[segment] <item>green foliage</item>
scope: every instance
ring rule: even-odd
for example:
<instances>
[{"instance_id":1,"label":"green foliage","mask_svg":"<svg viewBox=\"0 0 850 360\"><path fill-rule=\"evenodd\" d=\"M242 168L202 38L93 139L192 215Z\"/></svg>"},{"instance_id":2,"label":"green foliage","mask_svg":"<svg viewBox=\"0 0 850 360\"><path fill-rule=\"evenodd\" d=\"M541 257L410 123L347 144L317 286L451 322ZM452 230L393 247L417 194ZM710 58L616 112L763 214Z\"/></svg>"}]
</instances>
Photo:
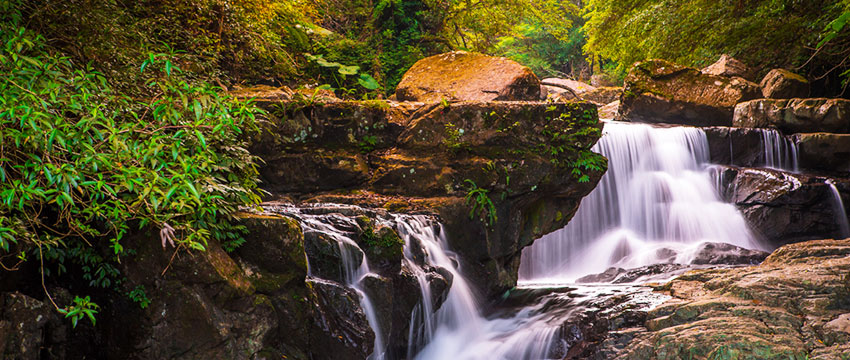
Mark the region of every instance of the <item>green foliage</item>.
<instances>
[{"instance_id":1,"label":"green foliage","mask_svg":"<svg viewBox=\"0 0 850 360\"><path fill-rule=\"evenodd\" d=\"M139 304L141 309L145 309L152 302L147 296L146 291L144 285L138 285L132 290L127 293L128 298L134 302Z\"/></svg>"},{"instance_id":2,"label":"green foliage","mask_svg":"<svg viewBox=\"0 0 850 360\"><path fill-rule=\"evenodd\" d=\"M572 167L571 174L581 182L588 182L590 178L586 171L604 171L607 166L607 161L603 156L593 152L588 147L580 146L583 138L600 136L597 116L592 112L586 111L577 117L571 116L569 112L565 112L550 120L544 127L542 134L549 139L538 149L539 153L549 157L552 163Z\"/></svg>"},{"instance_id":3,"label":"green foliage","mask_svg":"<svg viewBox=\"0 0 850 360\"><path fill-rule=\"evenodd\" d=\"M842 0L816 1L792 1L756 0L745 2L705 0L690 1L670 0L648 0L630 1L608 0L588 0L586 4L587 22L583 28L588 37L585 49L590 55L615 61L623 72L635 62L652 58L659 58L691 66L704 66L713 62L722 54L729 54L752 66L766 71L773 67L788 67L801 64L808 58L819 37L818 30L823 28L846 9L846 3ZM826 56L821 59L822 63L837 63L834 57Z\"/></svg>"},{"instance_id":4,"label":"green foliage","mask_svg":"<svg viewBox=\"0 0 850 360\"><path fill-rule=\"evenodd\" d=\"M465 178L464 183L468 184L469 189L465 197L467 205L472 205L469 215L470 218L474 218L477 216L487 225L491 227L497 222L497 216L495 206L489 196L489 190L483 188L479 188L473 180Z\"/></svg>"},{"instance_id":5,"label":"green foliage","mask_svg":"<svg viewBox=\"0 0 850 360\"><path fill-rule=\"evenodd\" d=\"M356 82L358 84L367 90L375 90L379 88L378 82L370 75L366 73L359 73L361 67L352 65L344 65L337 62L330 62L324 59L322 55L314 55L307 53L304 55L310 60L314 62L322 68L329 69L332 76L335 81L338 88L343 88L347 85L346 80L346 76L355 76Z\"/></svg>"},{"instance_id":6,"label":"green foliage","mask_svg":"<svg viewBox=\"0 0 850 360\"><path fill-rule=\"evenodd\" d=\"M444 128L445 136L442 142L449 150L453 152L457 152L468 147L468 144L463 140L464 130L451 123L445 123Z\"/></svg>"},{"instance_id":7,"label":"green foliage","mask_svg":"<svg viewBox=\"0 0 850 360\"><path fill-rule=\"evenodd\" d=\"M584 45L584 36L580 27L570 29L566 38L562 39L557 38L542 22L532 20L515 26L509 35L500 37L493 52L509 58L529 67L540 78L556 76L560 77L570 74L575 77L581 70L587 66L582 49Z\"/></svg>"},{"instance_id":8,"label":"green foliage","mask_svg":"<svg viewBox=\"0 0 850 360\"><path fill-rule=\"evenodd\" d=\"M58 309L59 312L65 315L65 318L70 318L74 329L77 325L79 320L86 317L91 321L92 325L96 324L95 314L98 313L99 306L95 303L90 301L90 297L81 298L77 296L73 301L74 305L68 306L62 309Z\"/></svg>"},{"instance_id":9,"label":"green foliage","mask_svg":"<svg viewBox=\"0 0 850 360\"><path fill-rule=\"evenodd\" d=\"M259 202L256 160L245 148L244 132L256 129L255 120L262 112L250 102L233 99L206 83L188 83L170 54L150 54L141 66L142 72L148 74L151 99L135 99L121 94L110 86L105 77L90 67L77 68L70 58L59 55L46 45L44 38L18 25L21 16L13 16L0 23L0 87L3 95L0 99L0 249L24 259L29 252L45 262L42 271L45 276L60 275L74 268L82 272L89 286L108 288L117 285L119 273L114 265L127 251L123 239L132 228L158 228L164 245L169 242L181 249L204 250L210 238L226 243L240 240L244 227L230 223L238 207Z\"/></svg>"},{"instance_id":10,"label":"green foliage","mask_svg":"<svg viewBox=\"0 0 850 360\"><path fill-rule=\"evenodd\" d=\"M362 153L366 153L370 152L375 149L378 142L378 138L373 135L365 135L358 143L359 148Z\"/></svg>"}]
</instances>

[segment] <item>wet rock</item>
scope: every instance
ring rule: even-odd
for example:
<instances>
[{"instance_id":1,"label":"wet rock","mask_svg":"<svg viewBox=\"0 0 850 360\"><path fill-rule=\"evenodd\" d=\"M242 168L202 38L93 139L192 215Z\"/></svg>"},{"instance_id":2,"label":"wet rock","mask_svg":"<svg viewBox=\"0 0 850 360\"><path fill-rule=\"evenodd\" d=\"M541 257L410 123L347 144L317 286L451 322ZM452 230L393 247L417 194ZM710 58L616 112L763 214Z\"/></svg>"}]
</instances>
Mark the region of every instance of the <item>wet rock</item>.
<instances>
[{"instance_id":1,"label":"wet rock","mask_svg":"<svg viewBox=\"0 0 850 360\"><path fill-rule=\"evenodd\" d=\"M776 128L787 134L799 132L812 132L850 133L850 100L844 99L830 99L824 98L796 99L761 99L744 102L739 104L735 107L733 125L737 127L758 128Z\"/></svg>"},{"instance_id":2,"label":"wet rock","mask_svg":"<svg viewBox=\"0 0 850 360\"><path fill-rule=\"evenodd\" d=\"M623 88L619 87L599 87L592 90L585 92L580 95L583 100L591 101L595 103L602 104L609 104L613 102L618 101L622 93Z\"/></svg>"},{"instance_id":3,"label":"wet rock","mask_svg":"<svg viewBox=\"0 0 850 360\"><path fill-rule=\"evenodd\" d=\"M234 250L233 255L237 257L243 269L250 273L250 278L259 292L273 294L291 284L303 282L308 272L307 258L305 254L304 237L300 226L296 220L284 216L251 214L243 213L239 221L251 231L245 236L245 242Z\"/></svg>"},{"instance_id":4,"label":"wet rock","mask_svg":"<svg viewBox=\"0 0 850 360\"><path fill-rule=\"evenodd\" d=\"M850 173L850 134L810 133L804 134L795 134L794 137L798 145L798 152L800 166L808 169L845 174Z\"/></svg>"},{"instance_id":5,"label":"wet rock","mask_svg":"<svg viewBox=\"0 0 850 360\"><path fill-rule=\"evenodd\" d=\"M396 90L397 100L404 101L439 102L444 99L451 101L488 101L501 100L506 101L529 100L538 100L540 95L540 82L530 69L506 58L494 57L461 51L454 51L419 60L406 72Z\"/></svg>"},{"instance_id":6,"label":"wet rock","mask_svg":"<svg viewBox=\"0 0 850 360\"><path fill-rule=\"evenodd\" d=\"M731 127L707 127L703 129L708 140L711 163L747 167L755 167L764 165L764 158L763 131L759 129Z\"/></svg>"},{"instance_id":7,"label":"wet rock","mask_svg":"<svg viewBox=\"0 0 850 360\"><path fill-rule=\"evenodd\" d=\"M773 246L777 246L790 242L835 236L840 232L836 211L832 204L832 191L825 182L825 178L790 173L776 170L724 167L718 176L722 195L740 209L752 228Z\"/></svg>"},{"instance_id":8,"label":"wet rock","mask_svg":"<svg viewBox=\"0 0 850 360\"><path fill-rule=\"evenodd\" d=\"M400 271L403 255L404 242L395 230L385 226L377 226L369 217L363 216L358 216L356 220L361 230L357 239L357 243L364 252L369 262L370 268L375 269L380 273L389 276Z\"/></svg>"},{"instance_id":9,"label":"wet rock","mask_svg":"<svg viewBox=\"0 0 850 360\"><path fill-rule=\"evenodd\" d=\"M702 244L690 264L699 265L752 265L760 263L770 254L763 251L746 249L731 244L707 242Z\"/></svg>"},{"instance_id":10,"label":"wet rock","mask_svg":"<svg viewBox=\"0 0 850 360\"><path fill-rule=\"evenodd\" d=\"M809 96L810 92L810 85L807 79L790 71L783 69L773 69L763 78L760 84L762 88L762 93L765 98L780 99L805 98Z\"/></svg>"},{"instance_id":11,"label":"wet rock","mask_svg":"<svg viewBox=\"0 0 850 360\"><path fill-rule=\"evenodd\" d=\"M716 62L702 69L701 74L730 77L739 77L751 80L752 72L748 66L742 62L724 53Z\"/></svg>"},{"instance_id":12,"label":"wet rock","mask_svg":"<svg viewBox=\"0 0 850 360\"><path fill-rule=\"evenodd\" d=\"M682 66L661 60L650 60L636 64L630 71L625 80L625 87L621 99L620 120L639 122L680 124L699 126L730 126L734 107L738 103L760 97L759 86L742 78L701 74L699 70Z\"/></svg>"},{"instance_id":13,"label":"wet rock","mask_svg":"<svg viewBox=\"0 0 850 360\"><path fill-rule=\"evenodd\" d=\"M356 268L362 262L364 253L354 244L339 241L328 234L314 231L306 231L304 235L305 251L309 262L312 275L323 279L330 280L342 283L346 282L344 270L347 262ZM356 233L351 233L351 238L356 238Z\"/></svg>"},{"instance_id":14,"label":"wet rock","mask_svg":"<svg viewBox=\"0 0 850 360\"><path fill-rule=\"evenodd\" d=\"M306 280L311 290L311 304L314 310L314 317L310 330L311 336L310 353L314 359L366 359L373 351L375 336L360 305L360 296L352 290L334 282L313 278Z\"/></svg>"}]
</instances>

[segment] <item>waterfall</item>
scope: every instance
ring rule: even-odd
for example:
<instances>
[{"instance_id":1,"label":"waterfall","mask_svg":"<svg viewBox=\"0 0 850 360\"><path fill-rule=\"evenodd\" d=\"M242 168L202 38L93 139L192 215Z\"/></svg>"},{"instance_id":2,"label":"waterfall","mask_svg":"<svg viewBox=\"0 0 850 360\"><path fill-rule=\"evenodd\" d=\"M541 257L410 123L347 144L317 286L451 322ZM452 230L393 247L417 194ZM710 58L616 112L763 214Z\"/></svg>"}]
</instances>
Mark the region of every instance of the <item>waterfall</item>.
<instances>
[{"instance_id":1,"label":"waterfall","mask_svg":"<svg viewBox=\"0 0 850 360\"><path fill-rule=\"evenodd\" d=\"M447 243L442 231L435 231L423 217L397 215L396 222L399 232L405 240L405 261L413 265L413 246L420 246L424 249L428 265L449 270L453 276L453 281L446 300L435 312L426 280L420 278L422 301L411 320L411 330L420 329L410 337L408 358L423 360L460 359L538 359L547 358L555 335L559 328L546 322L549 317L542 310L542 306L526 308L507 318L487 318L482 315L475 296L459 268L460 264L454 254L447 250ZM423 272L417 272L417 276L424 276Z\"/></svg>"},{"instance_id":2,"label":"waterfall","mask_svg":"<svg viewBox=\"0 0 850 360\"><path fill-rule=\"evenodd\" d=\"M844 207L844 205L839 192L831 179L829 179L824 182L830 187L832 195L832 204L839 227L839 238L843 239L850 238L850 222L848 222L848 217Z\"/></svg>"},{"instance_id":3,"label":"waterfall","mask_svg":"<svg viewBox=\"0 0 850 360\"><path fill-rule=\"evenodd\" d=\"M778 131L774 129L757 129L762 133L763 153L763 167L798 172L798 146L794 141L785 137Z\"/></svg>"},{"instance_id":4,"label":"waterfall","mask_svg":"<svg viewBox=\"0 0 850 360\"><path fill-rule=\"evenodd\" d=\"M458 257L449 250L442 226L431 217L423 215L380 215L372 212L370 218L379 224L395 228L404 241L403 262L418 280L421 299L411 314L407 359L427 360L452 358L460 360L489 359L541 359L548 358L560 328L553 315L545 312L543 303L523 308L511 314L489 318L483 314L477 298L463 275ZM375 342L371 360L392 359L378 319L378 311L361 281L372 274L364 252L353 238L357 224L353 216L343 214L368 212L360 207L323 204L306 211L288 205L274 210L299 219L305 233L317 232L335 241L339 246L345 285L359 294L360 304L375 335ZM439 268L451 273L451 285L441 305L434 304L426 268Z\"/></svg>"},{"instance_id":5,"label":"waterfall","mask_svg":"<svg viewBox=\"0 0 850 360\"><path fill-rule=\"evenodd\" d=\"M592 150L609 158L609 168L597 187L582 202L575 216L565 228L545 236L523 251L519 278L524 282L569 282L583 275L601 272L612 266L630 268L665 262L688 263L698 245L706 241L727 243L747 248L760 248L742 216L732 204L724 203L718 195L708 168L709 155L707 137L701 129L690 127L676 127L662 128L648 125L618 122L606 122L602 137Z\"/></svg>"}]
</instances>

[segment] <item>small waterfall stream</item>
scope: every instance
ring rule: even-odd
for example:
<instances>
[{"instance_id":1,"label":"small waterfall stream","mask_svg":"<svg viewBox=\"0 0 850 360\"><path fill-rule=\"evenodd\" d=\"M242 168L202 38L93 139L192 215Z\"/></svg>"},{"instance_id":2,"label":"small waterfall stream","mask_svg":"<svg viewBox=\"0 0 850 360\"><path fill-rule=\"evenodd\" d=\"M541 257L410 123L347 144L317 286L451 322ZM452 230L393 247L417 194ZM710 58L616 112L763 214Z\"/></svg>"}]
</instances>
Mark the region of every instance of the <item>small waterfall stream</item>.
<instances>
[{"instance_id":1,"label":"small waterfall stream","mask_svg":"<svg viewBox=\"0 0 850 360\"><path fill-rule=\"evenodd\" d=\"M850 223L842 200L839 192L832 180L826 180L826 183L830 188L832 196L832 205L836 215L836 220L839 226L839 234L838 238L850 238Z\"/></svg>"},{"instance_id":2,"label":"small waterfall stream","mask_svg":"<svg viewBox=\"0 0 850 360\"><path fill-rule=\"evenodd\" d=\"M762 142L764 151L763 156L763 166L769 168L798 172L798 147L796 142L784 136L778 131L774 129L753 129L762 133Z\"/></svg>"},{"instance_id":3,"label":"small waterfall stream","mask_svg":"<svg viewBox=\"0 0 850 360\"><path fill-rule=\"evenodd\" d=\"M723 202L717 193L708 166L709 156L707 138L700 128L684 127L659 128L644 124L635 124L610 121L605 124L602 137L593 149L609 158L609 169L593 192L584 199L576 215L564 229L545 236L523 251L519 278L525 282L570 282L581 276L601 272L612 266L631 268L658 263L671 262L687 264L699 244L708 241L725 243L752 249L760 247L743 218L734 205Z\"/></svg>"}]
</instances>

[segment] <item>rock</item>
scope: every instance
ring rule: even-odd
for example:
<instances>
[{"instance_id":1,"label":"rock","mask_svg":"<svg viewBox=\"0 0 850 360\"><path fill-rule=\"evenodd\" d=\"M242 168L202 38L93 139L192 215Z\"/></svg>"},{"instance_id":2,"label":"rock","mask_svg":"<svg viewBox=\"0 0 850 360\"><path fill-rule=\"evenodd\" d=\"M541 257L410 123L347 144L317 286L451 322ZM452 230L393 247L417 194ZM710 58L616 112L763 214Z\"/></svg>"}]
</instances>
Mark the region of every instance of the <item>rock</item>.
<instances>
[{"instance_id":1,"label":"rock","mask_svg":"<svg viewBox=\"0 0 850 360\"><path fill-rule=\"evenodd\" d=\"M575 94L579 96L587 92L592 91L596 89L596 87L582 82L570 79L558 78L548 78L541 80L541 84L551 87L561 88L562 89L571 90Z\"/></svg>"},{"instance_id":2,"label":"rock","mask_svg":"<svg viewBox=\"0 0 850 360\"><path fill-rule=\"evenodd\" d=\"M690 264L699 265L754 265L762 262L769 254L763 251L746 249L731 244L707 242L702 244Z\"/></svg>"},{"instance_id":3,"label":"rock","mask_svg":"<svg viewBox=\"0 0 850 360\"><path fill-rule=\"evenodd\" d=\"M347 243L341 243L328 234L315 231L306 231L304 234L305 250L309 262L312 275L325 279L342 283L346 283L345 274L342 269L346 269L346 263L356 268L362 262L363 256L363 252L355 246ZM356 238L356 234L352 232L349 238Z\"/></svg>"},{"instance_id":4,"label":"rock","mask_svg":"<svg viewBox=\"0 0 850 360\"><path fill-rule=\"evenodd\" d=\"M583 100L586 100L601 104L609 104L615 101L618 101L622 93L623 88L619 87L598 87L594 89L585 92L580 95Z\"/></svg>"},{"instance_id":5,"label":"rock","mask_svg":"<svg viewBox=\"0 0 850 360\"><path fill-rule=\"evenodd\" d=\"M326 359L366 359L373 351L375 336L360 305L360 296L352 290L336 283L319 279L308 279L307 283L312 292L311 301L315 316L310 329L310 338L317 340L310 343L310 350L311 358Z\"/></svg>"},{"instance_id":6,"label":"rock","mask_svg":"<svg viewBox=\"0 0 850 360\"><path fill-rule=\"evenodd\" d=\"M599 119L612 119L617 118L620 105L620 100L615 101L610 103L606 105L599 107L598 109Z\"/></svg>"},{"instance_id":7,"label":"rock","mask_svg":"<svg viewBox=\"0 0 850 360\"><path fill-rule=\"evenodd\" d=\"M278 289L285 288L289 285L302 283L307 276L308 270L307 257L305 253L304 238L301 228L296 220L284 216L241 213L239 222L251 230L245 237L245 242L233 251L243 268L248 270L252 279L258 290L264 293L274 293Z\"/></svg>"},{"instance_id":8,"label":"rock","mask_svg":"<svg viewBox=\"0 0 850 360\"><path fill-rule=\"evenodd\" d=\"M803 134L795 134L794 137L798 145L798 153L800 166L809 169L830 172L840 173L845 175L850 174L850 134L810 133Z\"/></svg>"},{"instance_id":9,"label":"rock","mask_svg":"<svg viewBox=\"0 0 850 360\"><path fill-rule=\"evenodd\" d=\"M809 96L810 92L810 85L807 79L790 71L783 69L773 69L763 78L760 84L762 89L762 93L765 98L780 99L805 98Z\"/></svg>"},{"instance_id":10,"label":"rock","mask_svg":"<svg viewBox=\"0 0 850 360\"><path fill-rule=\"evenodd\" d=\"M564 102L574 100L579 98L573 90L565 88L553 86L545 85L541 85L542 88L546 89L547 95L546 99L552 102Z\"/></svg>"},{"instance_id":11,"label":"rock","mask_svg":"<svg viewBox=\"0 0 850 360\"><path fill-rule=\"evenodd\" d=\"M258 85L254 86L232 90L230 94L240 99L244 99L267 100L271 101L280 100L291 100L294 93L291 89L285 86L281 87L275 87L267 85Z\"/></svg>"},{"instance_id":12,"label":"rock","mask_svg":"<svg viewBox=\"0 0 850 360\"><path fill-rule=\"evenodd\" d=\"M840 232L836 211L832 205L833 193L823 178L774 170L726 167L722 167L719 177L720 191L727 201L734 203L742 212L751 227L774 247L790 242L836 236Z\"/></svg>"},{"instance_id":13,"label":"rock","mask_svg":"<svg viewBox=\"0 0 850 360\"><path fill-rule=\"evenodd\" d=\"M730 77L739 77L751 80L752 72L746 64L724 53L716 62L702 69L701 74Z\"/></svg>"},{"instance_id":14,"label":"rock","mask_svg":"<svg viewBox=\"0 0 850 360\"><path fill-rule=\"evenodd\" d=\"M850 334L850 313L846 313L848 314L843 314L825 324L824 328L834 332L841 332L845 333Z\"/></svg>"},{"instance_id":15,"label":"rock","mask_svg":"<svg viewBox=\"0 0 850 360\"><path fill-rule=\"evenodd\" d=\"M799 132L817 132L850 133L850 100L841 99L813 98L811 99L761 99L744 102L735 106L733 126L753 128L776 128L788 134Z\"/></svg>"},{"instance_id":16,"label":"rock","mask_svg":"<svg viewBox=\"0 0 850 360\"><path fill-rule=\"evenodd\" d=\"M638 63L632 68L625 80L625 86L620 106L620 120L639 122L681 124L697 126L731 126L735 104L760 97L759 86L742 78L701 74L699 70L674 64L663 60L651 60Z\"/></svg>"},{"instance_id":17,"label":"rock","mask_svg":"<svg viewBox=\"0 0 850 360\"><path fill-rule=\"evenodd\" d=\"M35 360L47 358L61 359L65 358L65 344L62 344L66 339L68 329L65 320L61 319L51 305L35 299L18 292L12 293L0 293L0 356L4 359L29 360ZM85 325L88 319L83 319L80 325Z\"/></svg>"},{"instance_id":18,"label":"rock","mask_svg":"<svg viewBox=\"0 0 850 360\"><path fill-rule=\"evenodd\" d=\"M538 100L540 95L540 82L530 69L506 58L486 56L482 54L459 51L454 51L419 60L405 73L396 90L396 96L399 101L418 101L434 103L445 99L451 101L499 101Z\"/></svg>"},{"instance_id":19,"label":"rock","mask_svg":"<svg viewBox=\"0 0 850 360\"><path fill-rule=\"evenodd\" d=\"M777 250L760 265L742 268L694 270L656 289L670 293L674 298L648 312L643 326L634 329L624 345L615 346L618 333L611 333L599 353L607 354L607 358L628 359L718 358L763 359L812 358L811 353L822 359L837 359L847 352L850 334L841 331L834 321L849 311L843 298L850 296L850 285L844 280L850 269L850 240L823 240L787 245Z\"/></svg>"},{"instance_id":20,"label":"rock","mask_svg":"<svg viewBox=\"0 0 850 360\"><path fill-rule=\"evenodd\" d=\"M732 165L746 167L757 167L764 166L764 129L743 128L733 127L707 127L703 129L708 140L711 163L716 164Z\"/></svg>"},{"instance_id":21,"label":"rock","mask_svg":"<svg viewBox=\"0 0 850 360\"><path fill-rule=\"evenodd\" d=\"M609 75L605 74L595 74L590 77L590 84L595 87L611 87L616 86L616 82Z\"/></svg>"}]
</instances>

